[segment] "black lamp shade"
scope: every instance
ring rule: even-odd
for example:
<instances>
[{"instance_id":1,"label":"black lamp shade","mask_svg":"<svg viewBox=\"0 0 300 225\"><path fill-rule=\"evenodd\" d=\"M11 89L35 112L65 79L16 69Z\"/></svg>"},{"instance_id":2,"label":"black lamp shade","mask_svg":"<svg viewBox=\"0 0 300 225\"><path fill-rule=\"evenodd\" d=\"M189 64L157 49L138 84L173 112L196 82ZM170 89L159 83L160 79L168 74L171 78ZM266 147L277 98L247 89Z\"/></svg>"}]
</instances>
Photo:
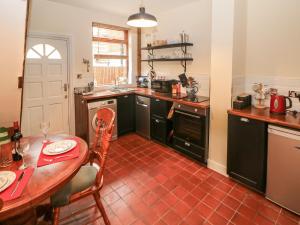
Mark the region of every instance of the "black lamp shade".
<instances>
[{"instance_id":1,"label":"black lamp shade","mask_svg":"<svg viewBox=\"0 0 300 225\"><path fill-rule=\"evenodd\" d=\"M144 7L140 7L140 12L136 14L129 16L127 24L130 26L137 27L152 27L157 26L157 21L156 17L152 15L145 12L145 8Z\"/></svg>"}]
</instances>

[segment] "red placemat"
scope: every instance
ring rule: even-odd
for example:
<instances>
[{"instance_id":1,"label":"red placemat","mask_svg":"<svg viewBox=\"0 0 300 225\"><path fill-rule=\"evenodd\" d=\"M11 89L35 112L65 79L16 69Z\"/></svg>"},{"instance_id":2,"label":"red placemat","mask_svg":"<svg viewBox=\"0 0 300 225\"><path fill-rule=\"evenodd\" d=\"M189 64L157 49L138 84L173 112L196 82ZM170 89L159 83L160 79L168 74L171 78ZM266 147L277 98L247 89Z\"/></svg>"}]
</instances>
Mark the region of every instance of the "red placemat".
<instances>
[{"instance_id":1,"label":"red placemat","mask_svg":"<svg viewBox=\"0 0 300 225\"><path fill-rule=\"evenodd\" d=\"M50 155L46 155L43 153L43 149L49 144L51 144L51 142L43 145L39 158L37 163L37 167L40 167L68 160L73 159L79 157L80 151L80 145L79 145L77 140L75 139L66 139L69 140L75 140L77 143L77 145L71 150L65 153L60 154L51 156Z\"/></svg>"},{"instance_id":2,"label":"red placemat","mask_svg":"<svg viewBox=\"0 0 300 225\"><path fill-rule=\"evenodd\" d=\"M22 170L12 171L16 173L16 178L12 185L11 185L6 189L2 192L0 194L0 198L4 201L12 200L17 198L20 197L34 171L34 168L32 167L29 167L23 170ZM23 177L20 182L18 187L13 195L12 194L17 184L19 178L22 172L23 171L24 171L24 173Z\"/></svg>"}]
</instances>

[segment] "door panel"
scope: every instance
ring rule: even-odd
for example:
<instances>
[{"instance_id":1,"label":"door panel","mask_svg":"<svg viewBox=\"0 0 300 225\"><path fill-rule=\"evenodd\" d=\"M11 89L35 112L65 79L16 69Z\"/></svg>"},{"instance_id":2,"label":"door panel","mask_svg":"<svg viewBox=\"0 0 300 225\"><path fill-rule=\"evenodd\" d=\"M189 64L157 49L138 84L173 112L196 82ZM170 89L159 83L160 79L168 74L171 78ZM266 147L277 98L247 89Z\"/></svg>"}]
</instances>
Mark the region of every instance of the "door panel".
<instances>
[{"instance_id":1,"label":"door panel","mask_svg":"<svg viewBox=\"0 0 300 225\"><path fill-rule=\"evenodd\" d=\"M68 83L68 55L67 42L63 40L57 40L45 38L28 38L27 50L25 68L24 86L23 105L22 130L25 136L30 135L36 135L40 133L39 125L41 121L50 121L50 133L69 133L69 105L68 90L64 90L64 85ZM33 112L38 113L34 109L38 109L39 114L37 117L29 115Z\"/></svg>"}]
</instances>

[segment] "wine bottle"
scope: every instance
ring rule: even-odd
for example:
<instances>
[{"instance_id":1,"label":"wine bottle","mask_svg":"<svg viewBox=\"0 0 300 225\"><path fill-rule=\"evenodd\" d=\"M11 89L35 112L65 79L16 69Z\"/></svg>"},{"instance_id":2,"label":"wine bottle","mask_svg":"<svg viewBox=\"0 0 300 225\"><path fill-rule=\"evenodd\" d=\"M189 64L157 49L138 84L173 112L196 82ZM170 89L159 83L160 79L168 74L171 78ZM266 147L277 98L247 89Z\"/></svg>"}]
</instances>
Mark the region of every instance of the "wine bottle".
<instances>
[{"instance_id":1,"label":"wine bottle","mask_svg":"<svg viewBox=\"0 0 300 225\"><path fill-rule=\"evenodd\" d=\"M19 129L19 125L17 120L16 122L13 123L14 132L12 136L11 135L11 140L14 144L13 145L13 152L12 150L13 161L18 161L22 160L22 156L18 153L18 149L20 146L20 140L22 137L22 135Z\"/></svg>"}]
</instances>

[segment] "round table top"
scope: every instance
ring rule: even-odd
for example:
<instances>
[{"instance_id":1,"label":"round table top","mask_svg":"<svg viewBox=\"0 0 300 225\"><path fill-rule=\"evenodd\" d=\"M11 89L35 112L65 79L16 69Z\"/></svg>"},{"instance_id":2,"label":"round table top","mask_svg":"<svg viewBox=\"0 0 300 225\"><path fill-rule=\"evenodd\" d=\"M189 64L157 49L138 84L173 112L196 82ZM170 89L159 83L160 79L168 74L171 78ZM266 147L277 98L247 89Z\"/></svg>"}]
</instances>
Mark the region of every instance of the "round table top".
<instances>
[{"instance_id":1,"label":"round table top","mask_svg":"<svg viewBox=\"0 0 300 225\"><path fill-rule=\"evenodd\" d=\"M87 158L88 154L88 148L86 142L81 139L76 137L80 146L80 153L79 157L73 159L44 166L36 168L37 163L42 147L42 137L28 137L30 145L30 148L25 156L26 165L34 167L34 172L20 197L16 199L4 202L3 208L0 211L0 220L2 220L21 213L36 206L43 201L48 198L60 188L73 178ZM55 141L74 137L67 135L57 135L49 137L51 141ZM22 163L21 161L17 163L13 163L10 167L0 168L0 170L17 170Z\"/></svg>"}]
</instances>

